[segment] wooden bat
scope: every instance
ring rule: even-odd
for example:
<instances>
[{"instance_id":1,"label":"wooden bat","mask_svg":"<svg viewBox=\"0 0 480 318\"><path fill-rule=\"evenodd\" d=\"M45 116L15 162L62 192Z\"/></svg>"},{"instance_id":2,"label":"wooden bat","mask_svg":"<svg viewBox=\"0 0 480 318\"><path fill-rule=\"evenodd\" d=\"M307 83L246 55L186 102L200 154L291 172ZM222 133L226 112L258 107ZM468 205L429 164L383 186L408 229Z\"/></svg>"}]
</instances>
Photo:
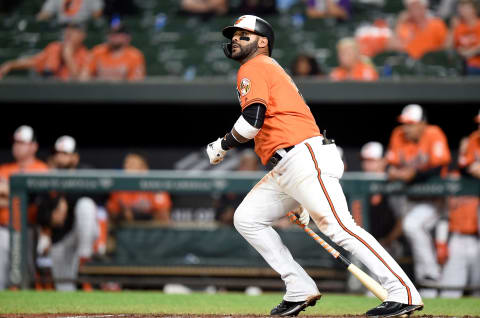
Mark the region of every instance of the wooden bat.
<instances>
[{"instance_id":1,"label":"wooden bat","mask_svg":"<svg viewBox=\"0 0 480 318\"><path fill-rule=\"evenodd\" d=\"M313 231L309 227L302 224L299 220L297 216L294 212L290 211L287 215L292 223L299 225L307 233L319 244L326 250L335 258L341 262L359 281L379 299L383 302L387 299L388 293L378 282L355 265L353 264Z\"/></svg>"}]
</instances>

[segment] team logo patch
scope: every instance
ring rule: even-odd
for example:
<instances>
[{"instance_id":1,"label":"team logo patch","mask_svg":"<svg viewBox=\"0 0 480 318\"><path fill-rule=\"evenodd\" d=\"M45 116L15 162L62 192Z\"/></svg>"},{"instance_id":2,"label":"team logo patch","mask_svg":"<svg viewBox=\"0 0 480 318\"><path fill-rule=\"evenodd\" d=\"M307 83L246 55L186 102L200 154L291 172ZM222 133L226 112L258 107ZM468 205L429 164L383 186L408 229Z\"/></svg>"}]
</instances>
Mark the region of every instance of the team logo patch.
<instances>
[{"instance_id":1,"label":"team logo patch","mask_svg":"<svg viewBox=\"0 0 480 318\"><path fill-rule=\"evenodd\" d=\"M240 85L240 89L239 89L241 96L245 96L250 91L251 85L250 80L246 78L243 78L241 81Z\"/></svg>"}]
</instances>

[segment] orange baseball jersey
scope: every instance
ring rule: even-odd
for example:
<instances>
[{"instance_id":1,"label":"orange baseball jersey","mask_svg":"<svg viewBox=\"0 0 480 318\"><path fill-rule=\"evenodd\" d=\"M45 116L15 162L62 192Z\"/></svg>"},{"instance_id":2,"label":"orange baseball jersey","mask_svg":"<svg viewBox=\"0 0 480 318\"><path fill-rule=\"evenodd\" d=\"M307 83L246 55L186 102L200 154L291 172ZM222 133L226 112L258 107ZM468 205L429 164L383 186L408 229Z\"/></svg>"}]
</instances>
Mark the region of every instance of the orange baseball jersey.
<instances>
[{"instance_id":1,"label":"orange baseball jersey","mask_svg":"<svg viewBox=\"0 0 480 318\"><path fill-rule=\"evenodd\" d=\"M145 62L144 55L137 49L131 46L125 48L118 52L112 52L107 44L101 44L93 48L90 60L88 64L88 70L90 75L99 79L106 80L142 80L145 76Z\"/></svg>"},{"instance_id":2,"label":"orange baseball jersey","mask_svg":"<svg viewBox=\"0 0 480 318\"><path fill-rule=\"evenodd\" d=\"M420 59L425 54L429 52L443 49L447 36L448 30L444 22L440 18L431 17L425 26L421 29L415 24L408 21L397 24L396 31L397 36L404 46L406 52L414 59Z\"/></svg>"},{"instance_id":3,"label":"orange baseball jersey","mask_svg":"<svg viewBox=\"0 0 480 318\"><path fill-rule=\"evenodd\" d=\"M446 137L444 133L438 126L432 125L427 125L422 135L417 143L409 140L405 136L401 125L397 127L393 130L390 140L389 148L386 156L389 164L397 166L407 166L412 167L421 171L440 166L445 166L449 164L451 160L451 156Z\"/></svg>"},{"instance_id":4,"label":"orange baseball jersey","mask_svg":"<svg viewBox=\"0 0 480 318\"><path fill-rule=\"evenodd\" d=\"M241 66L237 75L237 92L242 110L254 103L260 103L266 105L266 111L264 124L255 138L255 151L265 165L276 150L295 145L308 138L321 135L319 129L311 112L290 76L285 71L275 60L265 55L258 55Z\"/></svg>"},{"instance_id":5,"label":"orange baseball jersey","mask_svg":"<svg viewBox=\"0 0 480 318\"><path fill-rule=\"evenodd\" d=\"M480 45L480 20L479 18L474 26L470 26L464 23L460 23L455 27L454 32L454 44L456 48L469 49L476 47ZM469 66L478 67L480 68L480 55L475 55L475 56L468 58L467 62Z\"/></svg>"},{"instance_id":6,"label":"orange baseball jersey","mask_svg":"<svg viewBox=\"0 0 480 318\"><path fill-rule=\"evenodd\" d=\"M464 168L474 163L479 162L480 162L480 131L477 130L472 133L469 137L466 150L465 153L459 155L459 164L460 168Z\"/></svg>"},{"instance_id":7,"label":"orange baseball jersey","mask_svg":"<svg viewBox=\"0 0 480 318\"><path fill-rule=\"evenodd\" d=\"M159 192L155 193L153 192L131 191L118 191L111 194L107 204L107 210L112 214L119 214L123 208L139 208L147 212L153 213L157 211L162 211L169 210L172 204L170 196L167 192Z\"/></svg>"},{"instance_id":8,"label":"orange baseball jersey","mask_svg":"<svg viewBox=\"0 0 480 318\"><path fill-rule=\"evenodd\" d=\"M478 218L479 198L476 196L459 196L457 197L448 197L449 221L449 231L464 234L478 234Z\"/></svg>"},{"instance_id":9,"label":"orange baseball jersey","mask_svg":"<svg viewBox=\"0 0 480 318\"><path fill-rule=\"evenodd\" d=\"M61 42L52 42L41 52L34 56L35 66L36 71L40 73L47 71L51 71L54 75L56 77L63 80L68 80L70 77L69 71L65 63L62 55L63 45ZM88 57L89 51L83 46L74 53L74 58L75 62L78 66L79 70L83 68L86 64Z\"/></svg>"},{"instance_id":10,"label":"orange baseball jersey","mask_svg":"<svg viewBox=\"0 0 480 318\"><path fill-rule=\"evenodd\" d=\"M378 74L375 68L371 64L364 62L359 62L354 66L352 70L348 71L348 70L342 67L338 67L332 70L330 74L330 79L337 81L349 80L362 81L373 81L378 79Z\"/></svg>"},{"instance_id":11,"label":"orange baseball jersey","mask_svg":"<svg viewBox=\"0 0 480 318\"><path fill-rule=\"evenodd\" d=\"M27 172L44 172L48 170L48 166L43 162L39 160L36 160L29 165L21 169L17 162L0 165L0 179L8 182L10 176L18 173ZM8 225L9 221L9 212L8 208L0 208L0 225Z\"/></svg>"}]
</instances>

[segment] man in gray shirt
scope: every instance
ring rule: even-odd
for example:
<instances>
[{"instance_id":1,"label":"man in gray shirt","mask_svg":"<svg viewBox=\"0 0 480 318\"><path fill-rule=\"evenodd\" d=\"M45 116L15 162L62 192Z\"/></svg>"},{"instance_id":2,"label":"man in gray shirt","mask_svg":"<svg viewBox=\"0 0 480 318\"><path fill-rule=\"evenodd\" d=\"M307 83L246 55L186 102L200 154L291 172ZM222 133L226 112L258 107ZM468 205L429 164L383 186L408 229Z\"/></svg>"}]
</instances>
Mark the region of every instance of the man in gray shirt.
<instances>
[{"instance_id":1,"label":"man in gray shirt","mask_svg":"<svg viewBox=\"0 0 480 318\"><path fill-rule=\"evenodd\" d=\"M104 5L103 0L46 0L40 12L37 16L37 21L44 21L56 16L59 23L83 23L88 21L92 17L96 18L101 17Z\"/></svg>"}]
</instances>

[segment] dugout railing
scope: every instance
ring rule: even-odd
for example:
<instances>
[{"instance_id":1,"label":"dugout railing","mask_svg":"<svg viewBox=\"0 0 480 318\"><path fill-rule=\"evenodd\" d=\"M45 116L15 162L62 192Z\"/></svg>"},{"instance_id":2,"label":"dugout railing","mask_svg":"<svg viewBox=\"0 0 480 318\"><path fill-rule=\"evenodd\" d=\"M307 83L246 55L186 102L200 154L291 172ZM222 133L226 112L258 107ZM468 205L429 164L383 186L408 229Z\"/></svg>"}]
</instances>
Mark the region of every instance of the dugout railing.
<instances>
[{"instance_id":1,"label":"dugout railing","mask_svg":"<svg viewBox=\"0 0 480 318\"><path fill-rule=\"evenodd\" d=\"M246 193L266 173L262 172L230 172L202 171L198 172L184 171L151 171L147 174L126 174L120 171L98 170L89 171L61 172L54 172L46 174L22 174L11 176L10 181L10 264L9 278L11 284L24 288L28 288L30 281L27 265L28 250L27 219L28 198L30 193L53 191L91 193L106 193L119 190L146 191L167 191L173 194L201 194L234 192L239 193ZM381 175L349 172L345 173L341 181L345 193L349 199L353 216L361 224L368 229L368 199L370 195L378 193L389 194L405 194L413 196L480 195L480 181L468 178L460 179L452 179L432 178L425 182L407 185L402 182L389 182Z\"/></svg>"}]
</instances>

